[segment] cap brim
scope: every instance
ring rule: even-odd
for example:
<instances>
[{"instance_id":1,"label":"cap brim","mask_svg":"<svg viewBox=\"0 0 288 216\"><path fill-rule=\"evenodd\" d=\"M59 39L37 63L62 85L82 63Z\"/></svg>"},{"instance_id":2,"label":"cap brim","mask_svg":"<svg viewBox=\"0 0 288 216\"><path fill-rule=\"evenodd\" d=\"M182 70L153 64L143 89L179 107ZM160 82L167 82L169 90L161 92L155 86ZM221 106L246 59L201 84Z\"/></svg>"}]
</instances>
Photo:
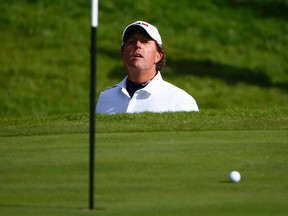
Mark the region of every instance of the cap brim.
<instances>
[{"instance_id":1,"label":"cap brim","mask_svg":"<svg viewBox=\"0 0 288 216\"><path fill-rule=\"evenodd\" d=\"M154 40L149 34L146 30L146 29L138 25L132 25L128 27L127 28L124 33L122 40L123 45L131 35L132 34L137 31L141 32L153 40Z\"/></svg>"}]
</instances>

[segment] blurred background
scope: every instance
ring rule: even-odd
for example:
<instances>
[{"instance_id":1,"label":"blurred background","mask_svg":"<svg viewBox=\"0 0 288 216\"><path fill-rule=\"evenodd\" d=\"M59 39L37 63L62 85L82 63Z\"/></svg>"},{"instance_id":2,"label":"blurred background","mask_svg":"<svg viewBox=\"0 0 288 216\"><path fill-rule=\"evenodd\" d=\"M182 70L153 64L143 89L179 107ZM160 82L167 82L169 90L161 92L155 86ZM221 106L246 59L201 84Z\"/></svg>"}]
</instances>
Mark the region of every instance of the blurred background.
<instances>
[{"instance_id":1,"label":"blurred background","mask_svg":"<svg viewBox=\"0 0 288 216\"><path fill-rule=\"evenodd\" d=\"M144 0L140 1L126 0L99 0L99 21L97 43L97 96L103 90L121 81L126 74L120 56L121 37L123 29L129 24L138 20L144 20L156 26L160 32L167 55L167 65L162 74L164 79L184 89L195 98L201 110L209 109L246 108L262 108L287 106L288 98L288 12L288 0L179 0L175 1L159 0ZM91 3L87 0L0 0L0 94L1 98L0 109L0 116L30 116L89 112L90 70L90 29Z\"/></svg>"}]
</instances>

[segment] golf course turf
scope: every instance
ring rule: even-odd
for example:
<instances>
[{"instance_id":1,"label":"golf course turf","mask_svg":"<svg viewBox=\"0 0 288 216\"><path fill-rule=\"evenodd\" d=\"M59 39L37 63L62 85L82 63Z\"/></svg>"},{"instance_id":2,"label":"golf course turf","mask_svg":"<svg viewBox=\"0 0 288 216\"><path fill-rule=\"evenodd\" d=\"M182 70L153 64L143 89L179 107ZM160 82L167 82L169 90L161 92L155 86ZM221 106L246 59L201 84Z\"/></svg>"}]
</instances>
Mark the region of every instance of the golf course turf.
<instances>
[{"instance_id":1,"label":"golf course turf","mask_svg":"<svg viewBox=\"0 0 288 216\"><path fill-rule=\"evenodd\" d=\"M80 114L32 118L25 118L21 126L21 119L14 119L9 123L3 118L0 141L1 145L0 212L7 215L84 215L193 215L284 215L287 210L287 152L287 108L277 113L269 109L264 111L250 110L251 116L244 117L247 110L209 110L198 113L179 113L151 114L147 113L131 115L126 114L108 116L98 115L96 121L97 128L96 139L95 198L95 210L88 211L88 115ZM231 170L238 170L242 176L240 183L230 183L227 176ZM127 125L127 130L118 127L121 123ZM219 126L211 129L217 120ZM268 126L260 122L269 122ZM177 127L170 129L173 124Z\"/></svg>"},{"instance_id":2,"label":"golf course turf","mask_svg":"<svg viewBox=\"0 0 288 216\"><path fill-rule=\"evenodd\" d=\"M99 0L99 27L97 31L97 50L96 101L101 92L124 79L125 71L120 54L122 30L129 24L137 20L144 20L156 26L160 32L167 57L167 64L162 73L163 79L183 89L195 98L200 109L199 113L124 114L96 116L95 207L93 211L88 210L89 173L89 138L90 40L91 2L86 0L27 0L5 1L0 3L0 96L0 216L80 216L84 215L117 216L207 216L213 215L270 216L288 215L288 171L288 73L287 0L179 0L175 1L155 0ZM228 183L228 174L233 170L240 171L242 179L239 183Z\"/></svg>"}]
</instances>

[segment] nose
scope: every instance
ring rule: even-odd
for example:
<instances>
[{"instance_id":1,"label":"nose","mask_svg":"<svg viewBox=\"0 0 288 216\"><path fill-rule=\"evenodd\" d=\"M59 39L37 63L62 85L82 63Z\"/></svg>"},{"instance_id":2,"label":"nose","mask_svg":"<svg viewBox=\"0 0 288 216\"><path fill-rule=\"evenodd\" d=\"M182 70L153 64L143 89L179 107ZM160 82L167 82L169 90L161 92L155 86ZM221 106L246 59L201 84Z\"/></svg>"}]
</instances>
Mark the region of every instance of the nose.
<instances>
[{"instance_id":1,"label":"nose","mask_svg":"<svg viewBox=\"0 0 288 216\"><path fill-rule=\"evenodd\" d=\"M135 46L137 47L141 47L142 43L138 38L136 41L135 39Z\"/></svg>"}]
</instances>

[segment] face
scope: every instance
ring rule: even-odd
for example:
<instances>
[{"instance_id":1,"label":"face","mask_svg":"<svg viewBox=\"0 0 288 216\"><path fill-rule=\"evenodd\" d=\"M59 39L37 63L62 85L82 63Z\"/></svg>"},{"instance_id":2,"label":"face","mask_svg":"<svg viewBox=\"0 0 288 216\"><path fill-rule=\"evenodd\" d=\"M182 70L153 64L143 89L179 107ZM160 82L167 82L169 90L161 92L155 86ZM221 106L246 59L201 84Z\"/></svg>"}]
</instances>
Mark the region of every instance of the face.
<instances>
[{"instance_id":1,"label":"face","mask_svg":"<svg viewBox=\"0 0 288 216\"><path fill-rule=\"evenodd\" d=\"M143 73L155 73L156 71L156 63L161 60L163 54L157 51L156 42L147 35L140 31L135 31L137 32L132 33L125 43L121 54L123 62L124 62L127 68L129 74L129 71L137 71Z\"/></svg>"}]
</instances>

